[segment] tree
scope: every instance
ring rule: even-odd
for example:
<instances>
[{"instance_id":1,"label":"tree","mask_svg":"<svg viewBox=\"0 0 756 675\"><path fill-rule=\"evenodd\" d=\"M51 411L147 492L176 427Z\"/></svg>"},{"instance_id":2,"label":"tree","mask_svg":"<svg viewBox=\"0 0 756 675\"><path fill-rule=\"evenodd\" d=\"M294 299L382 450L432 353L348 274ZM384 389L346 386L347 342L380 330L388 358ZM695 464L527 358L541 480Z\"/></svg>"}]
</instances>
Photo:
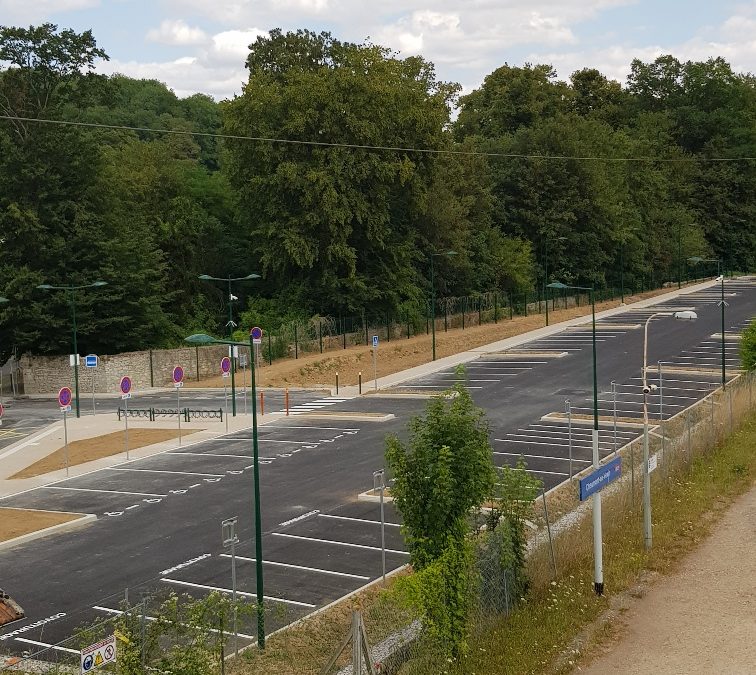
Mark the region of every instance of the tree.
<instances>
[{"instance_id":1,"label":"tree","mask_svg":"<svg viewBox=\"0 0 756 675\"><path fill-rule=\"evenodd\" d=\"M749 372L756 371L756 320L752 320L748 327L743 331L740 348L741 358L744 369Z\"/></svg>"},{"instance_id":2,"label":"tree","mask_svg":"<svg viewBox=\"0 0 756 675\"><path fill-rule=\"evenodd\" d=\"M475 406L469 393L459 382L450 391L450 395L434 397L428 404L424 416L415 418L409 423L410 439L406 445L394 436L387 438L386 457L393 478L392 495L404 522L404 530L413 566L420 570L442 555L450 536L457 542L464 538L467 517L471 509L478 507L491 493L494 477L488 427L482 410Z\"/></svg>"},{"instance_id":3,"label":"tree","mask_svg":"<svg viewBox=\"0 0 756 675\"><path fill-rule=\"evenodd\" d=\"M417 247L416 221L426 213L434 157L422 153L374 150L363 147L323 147L297 144L301 141L376 146L441 148L457 86L437 82L432 65L417 56L401 60L386 49L374 45L341 43L328 34L305 31L286 33L276 30L252 43L246 65L251 73L243 94L224 107L224 130L231 134L283 138L293 143L232 142L227 145L229 178L239 197L239 223L248 235L252 250L268 280L278 288L286 288L287 300L315 311L359 310L370 304L385 308L395 308L403 299L419 296L422 284L414 268L421 255Z\"/></svg>"}]
</instances>

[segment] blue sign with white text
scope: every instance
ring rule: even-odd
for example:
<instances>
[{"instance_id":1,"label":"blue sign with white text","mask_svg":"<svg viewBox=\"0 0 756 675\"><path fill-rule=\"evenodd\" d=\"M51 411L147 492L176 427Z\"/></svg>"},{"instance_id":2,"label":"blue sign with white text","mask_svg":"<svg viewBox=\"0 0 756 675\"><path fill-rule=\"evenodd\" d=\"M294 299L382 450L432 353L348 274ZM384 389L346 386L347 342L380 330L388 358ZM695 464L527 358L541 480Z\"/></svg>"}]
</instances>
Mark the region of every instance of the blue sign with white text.
<instances>
[{"instance_id":1,"label":"blue sign with white text","mask_svg":"<svg viewBox=\"0 0 756 675\"><path fill-rule=\"evenodd\" d=\"M584 501L594 494L598 492L614 481L621 477L621 458L618 457L605 464L586 477L579 481L579 493L580 501Z\"/></svg>"},{"instance_id":2,"label":"blue sign with white text","mask_svg":"<svg viewBox=\"0 0 756 675\"><path fill-rule=\"evenodd\" d=\"M92 354L85 357L85 366L88 368L96 368L98 365L98 359L97 355Z\"/></svg>"}]
</instances>

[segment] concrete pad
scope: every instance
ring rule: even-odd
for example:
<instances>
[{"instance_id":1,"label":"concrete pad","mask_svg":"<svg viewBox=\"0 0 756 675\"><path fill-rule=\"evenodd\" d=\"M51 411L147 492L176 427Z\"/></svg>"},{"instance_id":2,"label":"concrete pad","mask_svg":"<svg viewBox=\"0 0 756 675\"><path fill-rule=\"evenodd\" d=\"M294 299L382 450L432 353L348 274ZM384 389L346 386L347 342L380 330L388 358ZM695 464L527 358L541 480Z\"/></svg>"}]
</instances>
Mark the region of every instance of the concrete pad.
<instances>
[{"instance_id":1,"label":"concrete pad","mask_svg":"<svg viewBox=\"0 0 756 675\"><path fill-rule=\"evenodd\" d=\"M25 544L31 541L60 532L72 530L92 522L97 519L96 515L92 514L57 512L53 513L75 516L72 520L55 525L19 536L12 539L0 542L0 551Z\"/></svg>"}]
</instances>

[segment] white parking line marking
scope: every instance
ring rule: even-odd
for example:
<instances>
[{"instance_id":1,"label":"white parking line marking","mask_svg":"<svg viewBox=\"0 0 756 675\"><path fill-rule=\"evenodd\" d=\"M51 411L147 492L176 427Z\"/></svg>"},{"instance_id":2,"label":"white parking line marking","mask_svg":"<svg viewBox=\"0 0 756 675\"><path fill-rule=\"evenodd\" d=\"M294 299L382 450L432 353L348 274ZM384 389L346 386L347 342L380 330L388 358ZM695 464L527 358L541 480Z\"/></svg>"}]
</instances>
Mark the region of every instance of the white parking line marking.
<instances>
[{"instance_id":1,"label":"white parking line marking","mask_svg":"<svg viewBox=\"0 0 756 675\"><path fill-rule=\"evenodd\" d=\"M15 640L20 642L53 649L53 650L62 651L68 653L80 655L81 653L80 651L71 649L48 643L33 640L25 638L20 638L16 637Z\"/></svg>"},{"instance_id":2,"label":"white parking line marking","mask_svg":"<svg viewBox=\"0 0 756 675\"><path fill-rule=\"evenodd\" d=\"M546 433L536 433L531 434L525 433L512 433L506 435L512 437L503 442L512 442L525 443L532 439L547 441L552 445L559 446L569 446L569 438L551 436ZM592 443L586 438L573 438L573 447L591 447ZM599 447L613 447L613 440L605 438L599 441Z\"/></svg>"},{"instance_id":3,"label":"white parking line marking","mask_svg":"<svg viewBox=\"0 0 756 675\"><path fill-rule=\"evenodd\" d=\"M317 430L329 430L349 432L357 432L360 430L357 428L339 428L329 427L307 426L274 425L269 424L264 426L261 430L270 429L297 429L310 430L308 429Z\"/></svg>"},{"instance_id":4,"label":"white parking line marking","mask_svg":"<svg viewBox=\"0 0 756 675\"><path fill-rule=\"evenodd\" d=\"M296 444L300 445L305 444L317 445L321 441L297 440L287 440L269 439L259 438L258 442L282 443L291 444Z\"/></svg>"},{"instance_id":5,"label":"white parking line marking","mask_svg":"<svg viewBox=\"0 0 756 675\"><path fill-rule=\"evenodd\" d=\"M113 468L110 470L128 472L140 472L161 473L181 475L187 475L220 478L224 476L221 474L213 474L190 472L186 472L162 470L144 469L122 468Z\"/></svg>"},{"instance_id":6,"label":"white parking line marking","mask_svg":"<svg viewBox=\"0 0 756 675\"><path fill-rule=\"evenodd\" d=\"M132 496L155 497L165 497L168 495L161 494L157 494L125 491L97 489L81 488L50 485L51 486L40 486L40 489L47 489L90 492L99 493L108 493L128 495Z\"/></svg>"},{"instance_id":7,"label":"white parking line marking","mask_svg":"<svg viewBox=\"0 0 756 675\"><path fill-rule=\"evenodd\" d=\"M347 578L352 578L362 580L370 580L368 576L310 567L284 563L268 560L264 560L262 564L266 565L277 566L287 568L331 575ZM256 562L255 558L241 556L237 555L235 559L250 562ZM231 558L231 554L221 554L220 557L225 558Z\"/></svg>"},{"instance_id":8,"label":"white parking line marking","mask_svg":"<svg viewBox=\"0 0 756 675\"><path fill-rule=\"evenodd\" d=\"M364 545L317 538L299 535L295 535L284 533L272 532L273 536L283 537L308 541L320 543L337 545L368 550L381 551L381 547ZM386 552L402 555L409 555L409 553L405 551L391 549L385 548Z\"/></svg>"},{"instance_id":9,"label":"white parking line marking","mask_svg":"<svg viewBox=\"0 0 756 675\"><path fill-rule=\"evenodd\" d=\"M556 472L536 470L528 468L524 469L525 472L549 475L565 476L569 476L569 473L560 472ZM518 470L517 467L513 467L509 465L505 465L515 470Z\"/></svg>"},{"instance_id":10,"label":"white parking line marking","mask_svg":"<svg viewBox=\"0 0 756 675\"><path fill-rule=\"evenodd\" d=\"M558 439L564 442L544 442L527 440L507 439L493 439L497 442L510 443L516 443L530 445L560 446L568 447L567 439ZM591 444L580 444L576 442L573 442L573 447L583 449L592 447ZM607 446L612 447L612 443L599 443L600 448L602 444L606 448Z\"/></svg>"},{"instance_id":11,"label":"white parking line marking","mask_svg":"<svg viewBox=\"0 0 756 675\"><path fill-rule=\"evenodd\" d=\"M218 453L209 452L205 453L197 453L174 451L176 452L171 452L163 453L167 455L178 456L184 455L198 457L222 457L229 458L250 459L251 455L224 454Z\"/></svg>"},{"instance_id":12,"label":"white parking line marking","mask_svg":"<svg viewBox=\"0 0 756 675\"><path fill-rule=\"evenodd\" d=\"M319 517L328 518L345 521L367 523L376 524L380 525L380 521L369 519L364 519L360 518L350 517L328 514L318 513ZM401 524L385 522L385 526L390 527L401 527Z\"/></svg>"},{"instance_id":13,"label":"white parking line marking","mask_svg":"<svg viewBox=\"0 0 756 675\"><path fill-rule=\"evenodd\" d=\"M566 457L560 457L548 456L512 453L500 452L493 451L495 455L499 455L540 459L548 460L567 461L571 461ZM591 460L586 460L575 458L573 457L572 461L581 463L592 464Z\"/></svg>"},{"instance_id":14,"label":"white parking line marking","mask_svg":"<svg viewBox=\"0 0 756 675\"><path fill-rule=\"evenodd\" d=\"M212 591L218 591L227 594L232 594L233 590L220 587L205 585L173 579L163 578L161 581L172 584ZM296 606L311 608L316 608L314 604L288 600L281 598L269 596L263 596L264 600L279 602ZM256 598L256 594L236 590L237 595L254 598Z\"/></svg>"},{"instance_id":15,"label":"white parking line marking","mask_svg":"<svg viewBox=\"0 0 756 675\"><path fill-rule=\"evenodd\" d=\"M279 524L279 527L285 527L292 524L303 520L313 516L319 513L319 510L313 510L297 517L296 517Z\"/></svg>"},{"instance_id":16,"label":"white parking line marking","mask_svg":"<svg viewBox=\"0 0 756 675\"><path fill-rule=\"evenodd\" d=\"M125 613L122 611L100 606L93 606L93 609L106 613L117 615L119 616ZM257 638L253 636L242 633L237 633L240 638L256 641ZM156 621L159 619L148 615L144 615L144 619L147 621ZM205 628L205 630L216 633L220 633L219 629ZM223 634L229 635L228 629Z\"/></svg>"}]
</instances>

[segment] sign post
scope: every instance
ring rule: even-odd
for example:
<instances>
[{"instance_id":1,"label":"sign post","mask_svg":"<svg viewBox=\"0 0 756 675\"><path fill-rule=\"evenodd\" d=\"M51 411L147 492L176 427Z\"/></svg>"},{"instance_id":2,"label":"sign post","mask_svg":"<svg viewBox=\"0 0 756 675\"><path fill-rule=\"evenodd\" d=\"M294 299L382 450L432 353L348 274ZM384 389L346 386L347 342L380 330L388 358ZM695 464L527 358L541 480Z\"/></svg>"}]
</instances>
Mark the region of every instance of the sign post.
<instances>
[{"instance_id":1,"label":"sign post","mask_svg":"<svg viewBox=\"0 0 756 675\"><path fill-rule=\"evenodd\" d=\"M96 369L98 365L98 359L97 355L92 354L85 357L85 367L92 370L92 397L93 415L96 415L95 390L96 390Z\"/></svg>"},{"instance_id":2,"label":"sign post","mask_svg":"<svg viewBox=\"0 0 756 675\"><path fill-rule=\"evenodd\" d=\"M373 358L374 380L374 391L377 392L378 391L377 380L377 353L378 349L379 339L378 335L372 335L372 354Z\"/></svg>"},{"instance_id":3,"label":"sign post","mask_svg":"<svg viewBox=\"0 0 756 675\"><path fill-rule=\"evenodd\" d=\"M234 652L238 657L238 644L236 582L236 569L235 546L239 540L236 532L237 516L229 519L222 521L222 539L224 548L231 548L232 586L232 593L233 613L232 613L234 640Z\"/></svg>"},{"instance_id":4,"label":"sign post","mask_svg":"<svg viewBox=\"0 0 756 675\"><path fill-rule=\"evenodd\" d=\"M0 403L0 426L2 426L2 417L4 412L4 408L1 402Z\"/></svg>"},{"instance_id":5,"label":"sign post","mask_svg":"<svg viewBox=\"0 0 756 675\"><path fill-rule=\"evenodd\" d=\"M124 405L125 435L125 451L127 462L129 459L128 428L128 401L131 396L131 391L132 383L130 377L125 376L120 379L119 387Z\"/></svg>"},{"instance_id":6,"label":"sign post","mask_svg":"<svg viewBox=\"0 0 756 675\"><path fill-rule=\"evenodd\" d=\"M608 485L621 477L621 457L618 457L603 465L584 478L579 480L579 495L580 501L584 501L601 491Z\"/></svg>"},{"instance_id":7,"label":"sign post","mask_svg":"<svg viewBox=\"0 0 756 675\"><path fill-rule=\"evenodd\" d=\"M226 433L228 433L228 401L226 380L230 375L231 365L231 360L228 356L221 358L221 367L222 377L224 380L224 399L226 423L225 426Z\"/></svg>"},{"instance_id":8,"label":"sign post","mask_svg":"<svg viewBox=\"0 0 756 675\"><path fill-rule=\"evenodd\" d=\"M260 345L262 344L263 334L263 330L259 327L255 327L250 331L254 352L249 357L254 360L254 367L260 367ZM272 354L269 357L272 363ZM269 337L269 348L270 346L270 335ZM251 363L250 367L253 367Z\"/></svg>"},{"instance_id":9,"label":"sign post","mask_svg":"<svg viewBox=\"0 0 756 675\"><path fill-rule=\"evenodd\" d=\"M103 640L87 647L81 650L80 655L80 671L81 675L85 675L109 663L115 663L117 659L117 653L116 638L114 634Z\"/></svg>"},{"instance_id":10,"label":"sign post","mask_svg":"<svg viewBox=\"0 0 756 675\"><path fill-rule=\"evenodd\" d=\"M179 447L182 443L181 430L181 421L180 398L180 390L183 385L184 371L182 367L177 365L173 368L172 376L177 395L177 408L178 430L178 437Z\"/></svg>"},{"instance_id":11,"label":"sign post","mask_svg":"<svg viewBox=\"0 0 756 675\"><path fill-rule=\"evenodd\" d=\"M243 404L244 414L248 414L248 406L247 385L247 381L246 368L248 360L247 354L242 351L239 357L239 362L242 368L243 372L243 383L242 387L243 395Z\"/></svg>"},{"instance_id":12,"label":"sign post","mask_svg":"<svg viewBox=\"0 0 756 675\"><path fill-rule=\"evenodd\" d=\"M61 411L63 413L64 429L64 448L65 462L66 476L69 477L69 455L68 448L67 425L67 414L71 409L71 404L73 396L72 390L68 387L64 387L60 389L58 396L58 400Z\"/></svg>"}]
</instances>

